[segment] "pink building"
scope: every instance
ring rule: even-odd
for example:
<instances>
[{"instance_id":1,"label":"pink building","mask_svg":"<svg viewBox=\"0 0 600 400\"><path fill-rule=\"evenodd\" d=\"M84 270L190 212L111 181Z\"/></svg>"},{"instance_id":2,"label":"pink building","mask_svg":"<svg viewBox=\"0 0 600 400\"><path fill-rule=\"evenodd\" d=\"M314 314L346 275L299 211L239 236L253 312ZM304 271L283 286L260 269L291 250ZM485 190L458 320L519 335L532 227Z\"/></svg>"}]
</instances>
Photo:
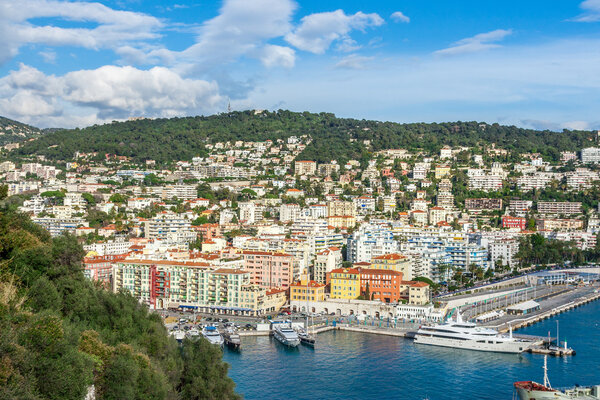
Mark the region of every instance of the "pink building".
<instances>
[{"instance_id":1,"label":"pink building","mask_svg":"<svg viewBox=\"0 0 600 400\"><path fill-rule=\"evenodd\" d=\"M263 288L288 288L293 281L293 271L294 259L292 255L288 254L275 252L249 251L246 250L241 253L244 260L244 269L251 273L251 283L256 284Z\"/></svg>"}]
</instances>

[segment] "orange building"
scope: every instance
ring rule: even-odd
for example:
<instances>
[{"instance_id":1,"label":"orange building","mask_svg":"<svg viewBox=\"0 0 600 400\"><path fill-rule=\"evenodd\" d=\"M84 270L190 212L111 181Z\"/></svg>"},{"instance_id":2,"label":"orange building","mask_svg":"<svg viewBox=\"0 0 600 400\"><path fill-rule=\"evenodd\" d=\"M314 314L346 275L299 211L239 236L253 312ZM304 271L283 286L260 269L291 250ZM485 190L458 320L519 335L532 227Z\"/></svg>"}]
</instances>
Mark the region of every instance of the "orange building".
<instances>
[{"instance_id":1,"label":"orange building","mask_svg":"<svg viewBox=\"0 0 600 400\"><path fill-rule=\"evenodd\" d=\"M372 269L362 268L360 272L361 296L368 297L367 300L377 300L386 303L396 303L400 301L402 297L401 289L403 273L394 270Z\"/></svg>"}]
</instances>

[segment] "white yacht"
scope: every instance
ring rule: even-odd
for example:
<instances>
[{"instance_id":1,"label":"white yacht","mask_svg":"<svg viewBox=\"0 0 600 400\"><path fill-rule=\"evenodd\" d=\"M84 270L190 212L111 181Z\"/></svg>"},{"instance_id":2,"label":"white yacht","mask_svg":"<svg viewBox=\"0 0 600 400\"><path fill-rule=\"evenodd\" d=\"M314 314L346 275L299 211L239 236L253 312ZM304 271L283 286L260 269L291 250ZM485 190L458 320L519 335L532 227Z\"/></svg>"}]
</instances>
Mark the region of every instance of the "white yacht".
<instances>
[{"instance_id":1,"label":"white yacht","mask_svg":"<svg viewBox=\"0 0 600 400\"><path fill-rule=\"evenodd\" d=\"M296 331L292 328L291 323L278 323L273 325L273 334L276 339L283 344L290 347L297 347L300 343L300 339Z\"/></svg>"},{"instance_id":2,"label":"white yacht","mask_svg":"<svg viewBox=\"0 0 600 400\"><path fill-rule=\"evenodd\" d=\"M214 326L205 326L202 331L202 335L212 344L218 345L218 346L222 347L224 342L223 338L216 327Z\"/></svg>"},{"instance_id":3,"label":"white yacht","mask_svg":"<svg viewBox=\"0 0 600 400\"><path fill-rule=\"evenodd\" d=\"M417 332L415 336L415 343L471 350L508 353L520 353L526 351L533 345L532 341L514 338L511 330L508 335L502 335L493 329L478 327L473 323L463 321L460 313L458 313L456 322L450 321L445 323L432 326L422 326Z\"/></svg>"}]
</instances>

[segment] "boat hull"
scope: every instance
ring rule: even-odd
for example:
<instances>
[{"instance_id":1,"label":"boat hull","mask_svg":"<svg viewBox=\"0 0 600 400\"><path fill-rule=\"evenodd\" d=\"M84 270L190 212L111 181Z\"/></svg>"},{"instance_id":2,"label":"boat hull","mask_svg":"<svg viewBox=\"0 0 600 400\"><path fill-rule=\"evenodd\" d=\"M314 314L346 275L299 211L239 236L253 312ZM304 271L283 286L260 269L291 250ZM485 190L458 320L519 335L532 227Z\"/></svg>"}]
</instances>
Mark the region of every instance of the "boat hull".
<instances>
[{"instance_id":1,"label":"boat hull","mask_svg":"<svg viewBox=\"0 0 600 400\"><path fill-rule=\"evenodd\" d=\"M288 347L297 347L300 343L300 339L293 339L291 340L286 338L282 336L279 332L275 331L274 334L275 339L279 341L282 344Z\"/></svg>"},{"instance_id":2,"label":"boat hull","mask_svg":"<svg viewBox=\"0 0 600 400\"><path fill-rule=\"evenodd\" d=\"M530 343L516 342L499 342L491 344L487 343L481 343L476 340L466 340L447 338L434 337L416 334L414 341L416 344L420 344L444 347L488 352L511 353L517 354L527 350L530 347Z\"/></svg>"}]
</instances>

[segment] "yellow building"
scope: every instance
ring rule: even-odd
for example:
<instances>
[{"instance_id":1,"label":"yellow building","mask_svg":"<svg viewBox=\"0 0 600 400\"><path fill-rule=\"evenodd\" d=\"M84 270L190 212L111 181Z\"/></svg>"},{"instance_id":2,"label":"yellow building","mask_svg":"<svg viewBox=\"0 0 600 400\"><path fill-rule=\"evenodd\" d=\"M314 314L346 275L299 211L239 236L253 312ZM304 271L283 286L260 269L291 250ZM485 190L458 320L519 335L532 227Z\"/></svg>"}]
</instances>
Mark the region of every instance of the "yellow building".
<instances>
[{"instance_id":1,"label":"yellow building","mask_svg":"<svg viewBox=\"0 0 600 400\"><path fill-rule=\"evenodd\" d=\"M326 285L312 280L307 283L307 279L306 275L302 275L301 280L290 285L290 301L325 301L325 289Z\"/></svg>"},{"instance_id":2,"label":"yellow building","mask_svg":"<svg viewBox=\"0 0 600 400\"><path fill-rule=\"evenodd\" d=\"M330 293L332 299L356 299L360 294L360 273L358 269L350 268L339 268L331 271L329 275Z\"/></svg>"},{"instance_id":3,"label":"yellow building","mask_svg":"<svg viewBox=\"0 0 600 400\"><path fill-rule=\"evenodd\" d=\"M441 179L445 177L450 175L450 173L451 169L449 165L436 165L435 172L435 178L437 179Z\"/></svg>"},{"instance_id":4,"label":"yellow building","mask_svg":"<svg viewBox=\"0 0 600 400\"><path fill-rule=\"evenodd\" d=\"M254 315L263 315L265 314L279 311L287 301L286 290L278 288L269 289L263 288L255 284L249 284L242 287L240 294L241 299L240 306L244 311L245 314Z\"/></svg>"},{"instance_id":5,"label":"yellow building","mask_svg":"<svg viewBox=\"0 0 600 400\"><path fill-rule=\"evenodd\" d=\"M349 216L331 216L327 218L328 222L328 225L333 226L333 227L342 229L353 228L356 224L356 218L355 216L351 216L347 215Z\"/></svg>"},{"instance_id":6,"label":"yellow building","mask_svg":"<svg viewBox=\"0 0 600 400\"><path fill-rule=\"evenodd\" d=\"M371 261L371 266L368 268L374 269L391 270L403 273L403 279L408 280L413 278L412 268L412 264L409 258L400 254L394 253L390 254L386 254L381 256L373 257Z\"/></svg>"}]
</instances>

